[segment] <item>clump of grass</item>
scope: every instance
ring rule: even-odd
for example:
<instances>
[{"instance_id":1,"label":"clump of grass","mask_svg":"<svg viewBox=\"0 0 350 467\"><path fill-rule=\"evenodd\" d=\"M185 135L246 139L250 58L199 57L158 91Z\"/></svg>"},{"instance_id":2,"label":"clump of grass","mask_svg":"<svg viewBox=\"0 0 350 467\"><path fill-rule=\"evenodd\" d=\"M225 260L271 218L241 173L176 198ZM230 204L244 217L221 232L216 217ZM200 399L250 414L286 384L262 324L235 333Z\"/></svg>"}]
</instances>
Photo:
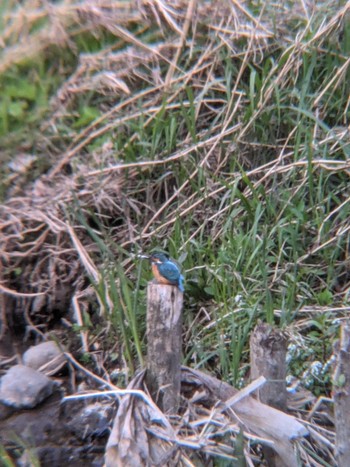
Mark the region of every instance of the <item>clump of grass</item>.
<instances>
[{"instance_id":1,"label":"clump of grass","mask_svg":"<svg viewBox=\"0 0 350 467\"><path fill-rule=\"evenodd\" d=\"M58 280L74 281L78 293L93 289L95 300L89 303L88 313L98 318L117 344L120 366L127 375L142 364L144 333L144 287L151 273L133 259L133 253L159 247L180 260L186 276L185 327L185 360L200 368L205 367L231 382L242 385L248 372L248 336L258 318L281 326L306 347L290 365L290 371L300 378L317 361L327 369L321 379L311 381L314 392L328 394L330 386L329 360L332 346L320 343L336 338L338 322L349 310L348 238L350 206L348 189L350 142L347 126L350 34L347 3L320 2L312 12L306 4L249 2L246 8L237 3L177 1L171 7L155 1L138 8L129 2L118 6L59 4L22 13L29 26L19 37L19 13L13 9L2 24L2 37L5 47L0 58L0 85L2 89L2 144L9 160L19 151L36 154L40 162L36 172L11 173L6 165L2 182L6 202L2 207L1 237L3 244L4 281L11 290L52 293ZM50 31L54 24L58 39L55 44ZM89 328L90 342L100 337Z\"/></svg>"}]
</instances>

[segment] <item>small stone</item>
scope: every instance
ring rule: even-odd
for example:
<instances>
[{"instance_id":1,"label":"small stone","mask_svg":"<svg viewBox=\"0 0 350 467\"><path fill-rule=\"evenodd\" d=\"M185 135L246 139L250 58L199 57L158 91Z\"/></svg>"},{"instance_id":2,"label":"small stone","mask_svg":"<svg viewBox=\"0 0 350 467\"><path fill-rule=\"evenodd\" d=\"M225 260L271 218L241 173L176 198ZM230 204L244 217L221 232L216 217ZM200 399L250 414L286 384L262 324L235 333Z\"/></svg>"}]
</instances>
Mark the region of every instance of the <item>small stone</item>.
<instances>
[{"instance_id":1,"label":"small stone","mask_svg":"<svg viewBox=\"0 0 350 467\"><path fill-rule=\"evenodd\" d=\"M79 413L75 415L73 420L70 421L69 428L78 438L84 441L93 437L98 437L105 436L108 432L113 411L113 408L109 405L96 402L88 405L82 409Z\"/></svg>"},{"instance_id":2,"label":"small stone","mask_svg":"<svg viewBox=\"0 0 350 467\"><path fill-rule=\"evenodd\" d=\"M9 369L5 375L1 378L0 393L0 402L6 405L19 409L28 409L36 406L53 393L54 384L51 380L41 373L29 367L22 365L15 365Z\"/></svg>"},{"instance_id":3,"label":"small stone","mask_svg":"<svg viewBox=\"0 0 350 467\"><path fill-rule=\"evenodd\" d=\"M33 300L31 308L31 314L33 314L33 315L40 312L45 308L47 301L47 296L44 294L39 294L41 295L37 295Z\"/></svg>"},{"instance_id":4,"label":"small stone","mask_svg":"<svg viewBox=\"0 0 350 467\"><path fill-rule=\"evenodd\" d=\"M66 359L63 353L57 344L53 341L47 341L39 344L35 346L30 347L23 355L23 363L27 366L35 369L40 371L48 376L52 375L58 372L66 363Z\"/></svg>"}]
</instances>

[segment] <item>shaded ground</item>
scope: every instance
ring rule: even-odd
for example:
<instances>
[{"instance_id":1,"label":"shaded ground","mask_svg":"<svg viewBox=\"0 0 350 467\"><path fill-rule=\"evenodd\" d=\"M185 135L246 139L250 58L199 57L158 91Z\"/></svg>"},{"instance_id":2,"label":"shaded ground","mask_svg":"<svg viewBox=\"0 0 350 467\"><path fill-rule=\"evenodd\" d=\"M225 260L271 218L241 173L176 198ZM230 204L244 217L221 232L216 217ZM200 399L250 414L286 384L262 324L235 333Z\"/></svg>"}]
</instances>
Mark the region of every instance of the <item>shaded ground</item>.
<instances>
[{"instance_id":1,"label":"shaded ground","mask_svg":"<svg viewBox=\"0 0 350 467\"><path fill-rule=\"evenodd\" d=\"M72 373L66 368L52 378L56 384L53 395L33 409L27 410L16 410L0 403L0 443L10 456L21 465L35 465L35 460L38 459L42 467L49 466L71 465L78 466L102 466L105 447L109 434L109 430L115 410L115 404L112 400L99 402L88 400L61 401L64 396L72 392ZM2 369L16 364L19 356L24 347L21 339L15 338L9 331L1 341L0 352L2 359ZM79 388L88 387L87 381L80 377L80 384Z\"/></svg>"},{"instance_id":2,"label":"shaded ground","mask_svg":"<svg viewBox=\"0 0 350 467\"><path fill-rule=\"evenodd\" d=\"M109 381L112 371L118 372L118 386L123 387L143 364L145 327L145 290L151 272L135 261L135 253L161 247L179 260L186 277L184 354L187 362L237 386L248 383L248 337L258 319L286 328L290 339L288 372L316 395L330 395L332 342L338 337L339 323L348 316L350 287L348 241L350 210L349 183L350 135L347 121L350 41L349 2L227 2L163 1L127 2L47 2L40 7L34 2L23 0L22 10L10 9L1 32L0 78L2 123L0 149L7 163L0 166L0 262L0 302L2 319L1 370L6 371L31 343L50 332L82 361L98 375ZM11 428L32 447L31 435L61 463L60 452L99 463L106 436L100 428L87 438L73 431L76 420L59 403L59 392L31 413L3 414L1 433L6 438ZM311 446L305 455L310 465L318 465L317 455L329 459L334 445L334 432L327 431L324 452ZM61 381L61 393L73 394L87 377L70 372L55 378ZM21 440L4 443L15 455L24 449ZM79 412L83 405L70 401L71 406Z\"/></svg>"}]
</instances>

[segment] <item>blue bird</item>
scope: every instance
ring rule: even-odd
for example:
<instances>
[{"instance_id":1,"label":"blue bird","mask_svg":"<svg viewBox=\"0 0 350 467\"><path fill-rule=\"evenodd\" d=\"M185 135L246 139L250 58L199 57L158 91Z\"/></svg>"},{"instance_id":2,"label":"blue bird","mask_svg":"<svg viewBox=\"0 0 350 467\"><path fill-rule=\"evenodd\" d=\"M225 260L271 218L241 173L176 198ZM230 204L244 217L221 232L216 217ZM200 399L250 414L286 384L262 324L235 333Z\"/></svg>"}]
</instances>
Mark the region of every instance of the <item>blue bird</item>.
<instances>
[{"instance_id":1,"label":"blue bird","mask_svg":"<svg viewBox=\"0 0 350 467\"><path fill-rule=\"evenodd\" d=\"M151 262L152 267L152 271L157 282L162 284L173 285L177 286L181 292L184 292L184 278L178 265L172 260L165 253L157 252L153 252L148 258Z\"/></svg>"}]
</instances>

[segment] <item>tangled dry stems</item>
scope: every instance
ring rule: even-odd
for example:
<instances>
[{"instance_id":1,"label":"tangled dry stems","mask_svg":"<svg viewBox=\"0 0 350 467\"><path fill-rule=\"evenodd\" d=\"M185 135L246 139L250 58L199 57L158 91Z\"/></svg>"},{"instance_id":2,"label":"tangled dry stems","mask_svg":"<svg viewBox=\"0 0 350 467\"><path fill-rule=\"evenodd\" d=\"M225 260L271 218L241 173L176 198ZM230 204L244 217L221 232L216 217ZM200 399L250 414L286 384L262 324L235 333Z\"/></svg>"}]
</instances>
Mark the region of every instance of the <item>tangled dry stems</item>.
<instances>
[{"instance_id":1,"label":"tangled dry stems","mask_svg":"<svg viewBox=\"0 0 350 467\"><path fill-rule=\"evenodd\" d=\"M91 91L111 99L102 108L101 115L79 133L72 131L60 154L47 154L52 164L51 170L22 189L18 187L0 208L1 215L0 234L2 271L1 287L6 294L16 296L27 294L53 293L58 283L74 284L77 293L84 293L86 286L81 277L87 275L99 281L100 253L91 237L77 221L76 212L80 210L87 216L93 211L104 225L109 225L111 238L122 248L130 249L136 244L143 249L155 239L170 236L177 219L195 219L189 237L184 241L183 248L207 229L215 242L223 233L225 216L235 208L240 209L240 200L221 201L243 175L230 172L228 161L232 154L240 160L253 186L243 188L244 197L251 197L254 189L264 185L265 193L273 193L277 176L289 177L298 173L299 188L307 183L309 169L349 175L350 163L341 156L343 148L349 145L349 131L345 126L328 131L315 121L313 145L319 149L330 145L329 159L294 160L293 131L274 145L250 140L251 129L270 104L270 100L276 86L292 86L302 62L302 52L312 46L322 51L323 42L340 27L350 7L346 5L321 25L317 33L307 40L312 13L306 2L296 3L288 15L302 24L299 34L289 34L284 20L277 21L277 28L263 10L257 18L240 2L175 2L170 5L160 0L138 2L69 3L46 6L36 9L22 7L10 18L1 38L5 46L0 61L0 72L53 46L61 48L72 46L74 37L85 31L99 36L107 32L115 37L115 44L94 54L80 54L77 68L52 98L50 117L42 124L43 138L54 141L59 135L61 125L70 114L78 97ZM129 146L136 142L142 143L138 130L131 130L128 125L143 116L143 130L152 127L160 113L192 106L191 102L180 98L188 86L195 90L195 116L198 123L196 143L185 127L173 153L160 152L157 158L124 163L123 157ZM259 64L266 53L275 50L277 36L281 44L285 44L285 62L283 67L274 66L249 121L241 120L248 99L240 84L249 63ZM218 56L223 49L229 49L232 59L239 59L240 67L230 100L226 100L226 90L219 77L223 72ZM325 247L348 235L350 224L346 220L334 225L323 243L321 227L310 250L297 260L301 264ZM110 141L90 152L89 145L97 139L115 132L123 132L127 135L125 144L116 151ZM316 114L321 100L331 86L338 87L350 65L346 56L343 65L315 98L314 106ZM318 427L318 435L312 440L321 443L327 458L332 458L333 434ZM171 169L173 163L188 167L188 178L174 190ZM205 186L195 192L190 185L202 170L205 175ZM227 428L226 422L214 421L209 413L208 423L217 434ZM254 152L258 153L271 150L271 160L263 163L251 157ZM227 453L227 446L214 447L206 440L207 452ZM154 34L153 46L139 39L147 29ZM185 48L193 65L184 71L182 54ZM45 17L48 25L37 32L32 32L32 26ZM307 440L302 442L308 447L302 451L306 460L311 463L308 452L314 449ZM334 208L328 217L334 216L349 199L345 193L343 204ZM283 5L279 5L276 14L280 20L285 13ZM82 335L83 349L88 350L86 335ZM275 282L281 273L276 264ZM79 304L75 299L75 310L79 317ZM160 173L169 170L169 176L159 177ZM199 420L191 426L201 427ZM23 180L19 175L17 187ZM348 309L340 307L341 314ZM209 125L213 120L221 123Z\"/></svg>"}]
</instances>

